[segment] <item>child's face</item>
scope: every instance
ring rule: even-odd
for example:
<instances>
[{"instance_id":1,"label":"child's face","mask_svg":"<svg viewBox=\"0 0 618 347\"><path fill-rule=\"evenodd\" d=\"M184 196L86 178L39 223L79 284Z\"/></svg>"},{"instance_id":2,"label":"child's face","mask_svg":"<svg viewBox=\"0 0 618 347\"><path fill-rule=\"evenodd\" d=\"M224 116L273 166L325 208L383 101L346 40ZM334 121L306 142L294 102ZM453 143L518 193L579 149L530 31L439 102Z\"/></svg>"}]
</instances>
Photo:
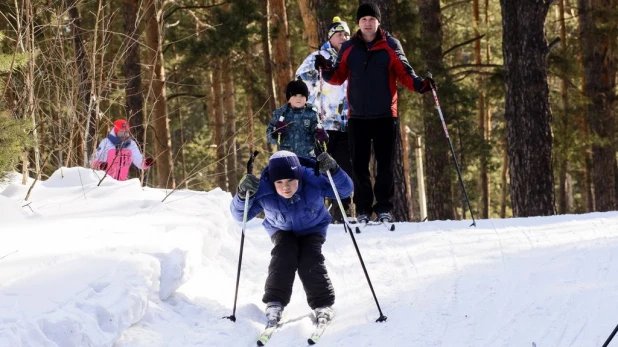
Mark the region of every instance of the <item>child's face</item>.
<instances>
[{"instance_id":1,"label":"child's face","mask_svg":"<svg viewBox=\"0 0 618 347\"><path fill-rule=\"evenodd\" d=\"M285 198L290 198L297 192L298 188L299 180L295 179L284 179L276 181L275 181L274 185L278 194Z\"/></svg>"},{"instance_id":2,"label":"child's face","mask_svg":"<svg viewBox=\"0 0 618 347\"><path fill-rule=\"evenodd\" d=\"M351 35L344 31L341 31L337 32L331 37L330 42L333 47L337 51L339 51L343 43L349 40L350 36Z\"/></svg>"},{"instance_id":3,"label":"child's face","mask_svg":"<svg viewBox=\"0 0 618 347\"><path fill-rule=\"evenodd\" d=\"M289 102L293 108L301 108L305 106L307 100L305 96L301 94L297 94L290 97Z\"/></svg>"},{"instance_id":4,"label":"child's face","mask_svg":"<svg viewBox=\"0 0 618 347\"><path fill-rule=\"evenodd\" d=\"M127 130L121 130L117 132L117 136L120 140L125 141L130 138L130 132Z\"/></svg>"}]
</instances>

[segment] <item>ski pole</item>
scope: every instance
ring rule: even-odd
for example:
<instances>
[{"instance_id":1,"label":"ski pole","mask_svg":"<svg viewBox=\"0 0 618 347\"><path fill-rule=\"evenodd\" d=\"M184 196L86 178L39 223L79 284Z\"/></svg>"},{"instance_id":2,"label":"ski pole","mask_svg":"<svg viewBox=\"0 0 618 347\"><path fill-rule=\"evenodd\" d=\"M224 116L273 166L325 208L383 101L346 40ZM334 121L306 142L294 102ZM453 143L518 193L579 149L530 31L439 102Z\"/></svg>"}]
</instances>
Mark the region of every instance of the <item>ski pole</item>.
<instances>
[{"instance_id":1,"label":"ski pole","mask_svg":"<svg viewBox=\"0 0 618 347\"><path fill-rule=\"evenodd\" d=\"M322 121L323 115L323 96L322 92L323 90L323 86L322 69L321 66L318 70L319 84L319 89L318 93L320 100L318 104L318 110L317 117L318 127L317 125L318 130L325 131L323 127ZM326 143L322 142L321 144L324 152L327 152L327 147Z\"/></svg>"},{"instance_id":2,"label":"ski pole","mask_svg":"<svg viewBox=\"0 0 618 347\"><path fill-rule=\"evenodd\" d=\"M602 346L603 347L607 347L612 340L614 336L615 336L618 331L618 325L617 325L608 338Z\"/></svg>"},{"instance_id":3,"label":"ski pole","mask_svg":"<svg viewBox=\"0 0 618 347\"><path fill-rule=\"evenodd\" d=\"M459 182L462 188L468 208L470 212L472 218L472 222L471 226L476 226L474 215L472 210L468 196L462 177L460 169L456 157L452 143L450 139L441 108L439 102L436 90L433 84L431 82L430 84L432 92L443 128L445 134L448 142L454 163L457 171ZM432 79L432 74L428 71L428 77Z\"/></svg>"},{"instance_id":4,"label":"ski pole","mask_svg":"<svg viewBox=\"0 0 618 347\"><path fill-rule=\"evenodd\" d=\"M146 169L146 174L144 179L143 182L142 187L146 187L148 182L149 174L151 169L150 167L147 171Z\"/></svg>"},{"instance_id":5,"label":"ski pole","mask_svg":"<svg viewBox=\"0 0 618 347\"><path fill-rule=\"evenodd\" d=\"M249 206L249 191L247 191L245 197L243 220L242 232L240 246L238 265L236 283L234 302L232 315L228 316L222 317L223 319L227 318L234 322L236 321L235 311L236 312L239 284L241 270L243 250L244 246L245 232L247 222L247 218ZM258 151L254 151L250 157L247 163L247 174L252 174L253 168L253 163L255 158L259 153Z\"/></svg>"},{"instance_id":6,"label":"ski pole","mask_svg":"<svg viewBox=\"0 0 618 347\"><path fill-rule=\"evenodd\" d=\"M326 172L333 190L339 207L344 218L345 227L347 228L360 261L363 270L369 286L378 309L380 315L376 322L383 322L387 320L387 316L384 315L381 309L371 281L367 270L362 257L348 220L344 209L339 195L330 171Z\"/></svg>"},{"instance_id":7,"label":"ski pole","mask_svg":"<svg viewBox=\"0 0 618 347\"><path fill-rule=\"evenodd\" d=\"M281 133L279 130L278 135L277 142L280 146L281 142ZM279 122L283 122L284 120L284 115L281 115L279 119ZM281 129L280 127L279 129L275 129L277 130Z\"/></svg>"}]
</instances>

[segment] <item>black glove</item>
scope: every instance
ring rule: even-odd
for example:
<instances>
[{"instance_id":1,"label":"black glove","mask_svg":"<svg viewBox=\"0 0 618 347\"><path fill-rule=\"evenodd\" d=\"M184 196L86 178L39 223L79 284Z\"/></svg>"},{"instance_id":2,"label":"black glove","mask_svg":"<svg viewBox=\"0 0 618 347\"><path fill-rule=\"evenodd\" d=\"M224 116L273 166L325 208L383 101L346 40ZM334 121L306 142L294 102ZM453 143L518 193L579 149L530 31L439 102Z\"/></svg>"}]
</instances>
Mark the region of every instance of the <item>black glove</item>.
<instances>
[{"instance_id":1,"label":"black glove","mask_svg":"<svg viewBox=\"0 0 618 347\"><path fill-rule=\"evenodd\" d=\"M332 65L330 61L323 56L319 54L317 56L316 54L314 66L315 70L319 70L320 68L323 70L328 70L332 68Z\"/></svg>"},{"instance_id":2,"label":"black glove","mask_svg":"<svg viewBox=\"0 0 618 347\"><path fill-rule=\"evenodd\" d=\"M289 130L288 123L284 121L277 121L274 126L274 131L273 129L272 135L275 139L280 135L283 137L287 135Z\"/></svg>"},{"instance_id":3,"label":"black glove","mask_svg":"<svg viewBox=\"0 0 618 347\"><path fill-rule=\"evenodd\" d=\"M326 131L322 128L318 128L314 136L315 140L321 145L327 143L328 143L329 137Z\"/></svg>"},{"instance_id":4,"label":"black glove","mask_svg":"<svg viewBox=\"0 0 618 347\"><path fill-rule=\"evenodd\" d=\"M419 93L424 94L430 92L431 92L432 88L436 90L438 89L437 86L437 85L434 79L430 77L426 77L423 81L423 84L419 91Z\"/></svg>"},{"instance_id":5,"label":"black glove","mask_svg":"<svg viewBox=\"0 0 618 347\"><path fill-rule=\"evenodd\" d=\"M332 174L336 173L339 168L339 166L335 160L326 152L322 152L317 158L317 160L319 164L319 171L324 174L329 170Z\"/></svg>"},{"instance_id":6,"label":"black glove","mask_svg":"<svg viewBox=\"0 0 618 347\"><path fill-rule=\"evenodd\" d=\"M144 169L148 169L151 168L154 163L154 159L150 157L147 157L144 162L145 165L143 167Z\"/></svg>"},{"instance_id":7,"label":"black glove","mask_svg":"<svg viewBox=\"0 0 618 347\"><path fill-rule=\"evenodd\" d=\"M251 174L246 174L241 180L238 186L237 191L241 199L245 199L246 194L248 191L251 198L257 191L259 187L260 181L256 176Z\"/></svg>"}]
</instances>

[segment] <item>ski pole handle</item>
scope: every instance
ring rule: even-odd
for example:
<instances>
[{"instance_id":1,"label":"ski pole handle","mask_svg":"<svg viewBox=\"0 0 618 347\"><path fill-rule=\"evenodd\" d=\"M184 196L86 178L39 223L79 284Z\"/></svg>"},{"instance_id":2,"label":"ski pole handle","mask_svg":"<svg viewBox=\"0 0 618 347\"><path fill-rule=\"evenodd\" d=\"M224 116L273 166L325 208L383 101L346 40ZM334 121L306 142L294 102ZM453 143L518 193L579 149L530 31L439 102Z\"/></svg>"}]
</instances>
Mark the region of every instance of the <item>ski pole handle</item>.
<instances>
[{"instance_id":1,"label":"ski pole handle","mask_svg":"<svg viewBox=\"0 0 618 347\"><path fill-rule=\"evenodd\" d=\"M278 131L277 143L280 145L281 143L281 133L282 132ZM281 117L280 115L279 122L283 122L284 120L284 116L282 115ZM275 129L278 130L280 129Z\"/></svg>"},{"instance_id":2,"label":"ski pole handle","mask_svg":"<svg viewBox=\"0 0 618 347\"><path fill-rule=\"evenodd\" d=\"M253 152L249 159L247 163L247 174L252 174L253 170L253 166L255 158L259 153L257 150Z\"/></svg>"}]
</instances>

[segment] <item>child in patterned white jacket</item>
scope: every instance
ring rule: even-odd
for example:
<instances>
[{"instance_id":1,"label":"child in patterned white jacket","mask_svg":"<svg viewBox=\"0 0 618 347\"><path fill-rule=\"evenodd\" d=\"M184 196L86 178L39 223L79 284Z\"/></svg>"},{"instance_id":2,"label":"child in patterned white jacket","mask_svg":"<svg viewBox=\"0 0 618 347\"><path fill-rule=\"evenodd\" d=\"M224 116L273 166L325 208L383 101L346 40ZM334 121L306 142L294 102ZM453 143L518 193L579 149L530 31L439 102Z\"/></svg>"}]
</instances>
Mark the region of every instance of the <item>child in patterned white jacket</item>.
<instances>
[{"instance_id":1,"label":"child in patterned white jacket","mask_svg":"<svg viewBox=\"0 0 618 347\"><path fill-rule=\"evenodd\" d=\"M296 76L305 82L309 91L308 101L318 107L321 111L321 119L329 139L326 151L338 162L341 167L349 176L353 177L353 171L348 141L347 124L348 104L346 98L347 81L340 85L332 85L323 81L320 87L319 73L315 68L315 60L317 55L323 56L334 64L342 44L350 38L350 31L348 25L338 17L334 17L328 32L328 41L323 44L320 50L309 54L296 72ZM343 219L339 208L331 208L334 223L342 223ZM349 207L351 203L350 197L341 200L347 216L351 217Z\"/></svg>"}]
</instances>

